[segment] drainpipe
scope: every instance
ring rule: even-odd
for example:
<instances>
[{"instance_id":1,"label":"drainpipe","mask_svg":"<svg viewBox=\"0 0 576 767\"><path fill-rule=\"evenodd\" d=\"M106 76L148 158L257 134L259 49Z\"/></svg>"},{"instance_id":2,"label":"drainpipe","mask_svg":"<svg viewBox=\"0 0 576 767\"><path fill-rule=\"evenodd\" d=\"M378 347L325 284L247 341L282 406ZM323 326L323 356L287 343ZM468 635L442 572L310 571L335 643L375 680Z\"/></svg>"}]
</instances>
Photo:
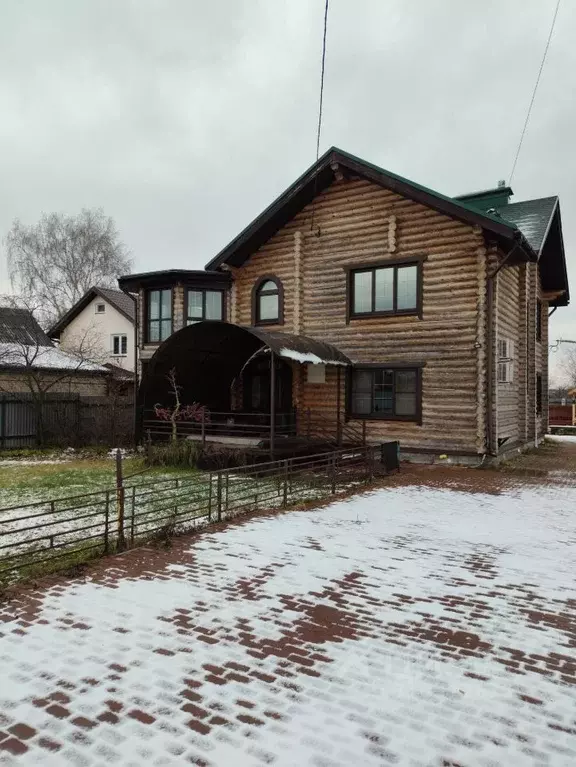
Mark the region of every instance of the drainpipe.
<instances>
[{"instance_id":1,"label":"drainpipe","mask_svg":"<svg viewBox=\"0 0 576 767\"><path fill-rule=\"evenodd\" d=\"M133 393L133 417L134 439L134 447L137 448L141 440L141 428L138 405L139 401L138 382L138 344L139 322L139 292L135 300L135 304L134 339L134 360L133 383L134 388ZM134 296L122 288L123 292L134 301Z\"/></svg>"},{"instance_id":2,"label":"drainpipe","mask_svg":"<svg viewBox=\"0 0 576 767\"><path fill-rule=\"evenodd\" d=\"M495 456L498 454L498 446L496 441L497 435L493 433L493 393L495 364L494 353L494 346L495 328L493 327L494 309L494 281L500 271L513 255L517 248L521 247L520 242L517 241L492 273L487 276L487 354L487 381L488 379L486 402L487 418L486 422L487 426L487 454ZM522 234L518 233L519 234L518 241Z\"/></svg>"}]
</instances>

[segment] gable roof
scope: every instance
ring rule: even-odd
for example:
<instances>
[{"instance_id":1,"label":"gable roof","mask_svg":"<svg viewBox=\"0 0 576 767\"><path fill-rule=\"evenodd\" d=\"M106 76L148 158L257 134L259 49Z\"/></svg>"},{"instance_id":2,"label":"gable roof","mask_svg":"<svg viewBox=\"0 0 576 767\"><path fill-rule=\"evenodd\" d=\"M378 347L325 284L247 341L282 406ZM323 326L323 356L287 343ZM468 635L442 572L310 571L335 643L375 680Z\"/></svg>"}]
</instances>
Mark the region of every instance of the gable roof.
<instances>
[{"instance_id":1,"label":"gable roof","mask_svg":"<svg viewBox=\"0 0 576 767\"><path fill-rule=\"evenodd\" d=\"M0 343L7 344L52 346L53 345L49 338L40 326L29 310L23 308L13 307L6 307L0 306Z\"/></svg>"},{"instance_id":2,"label":"gable roof","mask_svg":"<svg viewBox=\"0 0 576 767\"><path fill-rule=\"evenodd\" d=\"M535 254L518 227L512 222L486 212L482 212L470 205L437 192L363 160L333 146L313 165L256 218L214 258L206 266L207 271L217 269L225 264L240 266L277 231L309 203L318 194L330 185L335 179L336 165L377 184L469 224L478 225L490 232L506 247L519 242L527 259L535 260Z\"/></svg>"},{"instance_id":3,"label":"gable roof","mask_svg":"<svg viewBox=\"0 0 576 767\"><path fill-rule=\"evenodd\" d=\"M133 297L120 290L95 286L90 289L49 329L48 334L51 338L58 338L62 332L75 317L95 298L99 297L111 305L121 314L133 324L135 320L135 301Z\"/></svg>"}]
</instances>

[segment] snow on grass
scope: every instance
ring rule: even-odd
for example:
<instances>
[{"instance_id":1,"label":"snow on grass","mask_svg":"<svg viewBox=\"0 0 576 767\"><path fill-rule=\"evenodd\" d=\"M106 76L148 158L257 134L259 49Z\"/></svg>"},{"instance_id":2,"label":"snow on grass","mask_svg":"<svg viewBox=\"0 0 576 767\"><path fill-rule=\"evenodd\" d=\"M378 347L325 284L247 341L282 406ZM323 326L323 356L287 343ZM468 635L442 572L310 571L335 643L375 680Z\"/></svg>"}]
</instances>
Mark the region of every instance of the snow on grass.
<instances>
[{"instance_id":1,"label":"snow on grass","mask_svg":"<svg viewBox=\"0 0 576 767\"><path fill-rule=\"evenodd\" d=\"M109 467L93 461L91 466L81 469L74 467L52 472L47 469L37 477L41 488L21 490L22 483L13 478L13 487L0 493L0 498L11 500L12 506L0 508L0 574L4 567L33 565L35 561L78 548L81 541L91 545L104 545L105 537L112 547L117 538L118 524L117 497ZM253 510L278 508L285 503L282 479L230 474L219 481L217 475L191 471L179 474L156 469L126 480L124 492L124 533L126 541L142 540L156 532L168 537L190 531L208 522L223 519ZM289 504L326 497L329 493L329 479L324 475L305 474L290 478L286 500ZM339 491L345 490L354 483L340 483ZM55 482L64 484L57 493L54 487ZM82 472L86 477L84 485L81 480Z\"/></svg>"},{"instance_id":2,"label":"snow on grass","mask_svg":"<svg viewBox=\"0 0 576 767\"><path fill-rule=\"evenodd\" d=\"M564 680L575 673L549 653L568 659L576 654L562 615L574 616L573 596L576 488L533 487L492 495L412 487L381 490L315 511L260 518L200 537L167 571L115 578L112 565L109 583L88 582L53 588L45 597L38 621L1 638L0 660L5 670L0 699L4 730L19 721L38 731L26 744L31 759L46 765L120 765L205 763L213 767L308 766L323 767L394 764L409 767L454 764L497 767L540 765L559 767L575 763L574 687ZM66 694L65 713L59 718L40 700L57 690ZM342 616L340 624L314 618L316 607ZM298 654L280 658L274 648L285 638ZM42 751L39 739L47 736L59 746L58 754ZM467 654L450 641L458 632L469 638ZM76 716L88 721L86 737L80 737ZM98 718L112 706L116 714L114 723ZM238 584L253 584L245 596ZM323 661L304 661L319 654Z\"/></svg>"}]
</instances>

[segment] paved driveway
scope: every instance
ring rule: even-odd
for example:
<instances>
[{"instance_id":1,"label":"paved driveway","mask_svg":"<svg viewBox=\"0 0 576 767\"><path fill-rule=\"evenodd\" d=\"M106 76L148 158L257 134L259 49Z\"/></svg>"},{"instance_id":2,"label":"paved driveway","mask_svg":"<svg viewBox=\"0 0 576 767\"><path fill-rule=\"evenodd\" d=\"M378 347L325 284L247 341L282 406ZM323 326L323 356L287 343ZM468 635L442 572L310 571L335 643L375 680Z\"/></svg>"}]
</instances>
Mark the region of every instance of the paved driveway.
<instances>
[{"instance_id":1,"label":"paved driveway","mask_svg":"<svg viewBox=\"0 0 576 767\"><path fill-rule=\"evenodd\" d=\"M494 474L444 471L423 473L415 486L396 479L386 488L320 509L257 517L177 542L168 551L138 550L96 564L83 579L57 581L21 593L0 610L0 764L76 766L143 765L313 765L320 767L363 765L507 765L576 765L576 489L571 486L520 484Z\"/></svg>"}]
</instances>

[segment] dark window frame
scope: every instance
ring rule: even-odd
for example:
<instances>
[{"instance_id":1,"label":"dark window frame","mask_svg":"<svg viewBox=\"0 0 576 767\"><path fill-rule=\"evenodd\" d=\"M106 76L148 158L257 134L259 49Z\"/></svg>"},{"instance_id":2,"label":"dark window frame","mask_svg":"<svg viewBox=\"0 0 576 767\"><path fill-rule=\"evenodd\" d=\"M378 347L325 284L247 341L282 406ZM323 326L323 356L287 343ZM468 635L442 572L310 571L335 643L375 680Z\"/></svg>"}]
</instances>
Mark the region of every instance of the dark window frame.
<instances>
[{"instance_id":1,"label":"dark window frame","mask_svg":"<svg viewBox=\"0 0 576 767\"><path fill-rule=\"evenodd\" d=\"M206 293L209 292L220 293L222 298L222 316L220 320L209 320L212 321L225 321L227 308L226 303L226 290L221 288L201 287L191 286L184 286L184 323L186 327L196 322L205 321L206 309ZM202 318L193 318L189 317L189 292L197 292L202 293ZM193 323L189 323L191 319Z\"/></svg>"},{"instance_id":2,"label":"dark window frame","mask_svg":"<svg viewBox=\"0 0 576 767\"><path fill-rule=\"evenodd\" d=\"M172 286L156 286L146 288L144 292L144 343L158 346L165 341L161 340L156 341L150 340L150 322L161 322L163 318L151 320L149 316L150 304L149 297L152 292L161 291L170 291L170 319L171 323L169 337L174 331L174 292Z\"/></svg>"},{"instance_id":3,"label":"dark window frame","mask_svg":"<svg viewBox=\"0 0 576 767\"><path fill-rule=\"evenodd\" d=\"M252 289L252 326L269 325L284 325L284 290L282 282L279 278L274 275L264 275L257 280ZM268 281L272 281L276 286L276 291L264 291L268 295L278 295L278 314L277 318L271 319L260 319L259 314L259 299L262 294L261 287Z\"/></svg>"},{"instance_id":4,"label":"dark window frame","mask_svg":"<svg viewBox=\"0 0 576 767\"><path fill-rule=\"evenodd\" d=\"M539 299L537 299L536 306L536 341L540 343L542 340L543 312L543 302Z\"/></svg>"},{"instance_id":5,"label":"dark window frame","mask_svg":"<svg viewBox=\"0 0 576 767\"><path fill-rule=\"evenodd\" d=\"M364 420L409 422L422 426L422 370L426 364L422 362L397 363L397 362L388 364L376 363L360 363L348 368L346 382L346 420ZM353 383L352 378L355 370L387 370L407 372L413 370L416 374L416 411L414 415L376 414L377 413L363 414L354 413L352 409Z\"/></svg>"},{"instance_id":6,"label":"dark window frame","mask_svg":"<svg viewBox=\"0 0 576 767\"><path fill-rule=\"evenodd\" d=\"M346 282L346 290L347 324L352 320L394 316L416 316L422 320L423 308L423 265L427 258L426 254L397 259L389 259L366 263L357 264L345 267L347 273ZM393 290L393 300L394 308L390 310L377 310L366 312L354 312L354 274L364 272L374 272L379 269L388 269L394 269ZM417 266L416 308L397 310L397 269L406 266ZM372 282L372 305L375 305L375 289L376 281L373 275Z\"/></svg>"}]
</instances>

